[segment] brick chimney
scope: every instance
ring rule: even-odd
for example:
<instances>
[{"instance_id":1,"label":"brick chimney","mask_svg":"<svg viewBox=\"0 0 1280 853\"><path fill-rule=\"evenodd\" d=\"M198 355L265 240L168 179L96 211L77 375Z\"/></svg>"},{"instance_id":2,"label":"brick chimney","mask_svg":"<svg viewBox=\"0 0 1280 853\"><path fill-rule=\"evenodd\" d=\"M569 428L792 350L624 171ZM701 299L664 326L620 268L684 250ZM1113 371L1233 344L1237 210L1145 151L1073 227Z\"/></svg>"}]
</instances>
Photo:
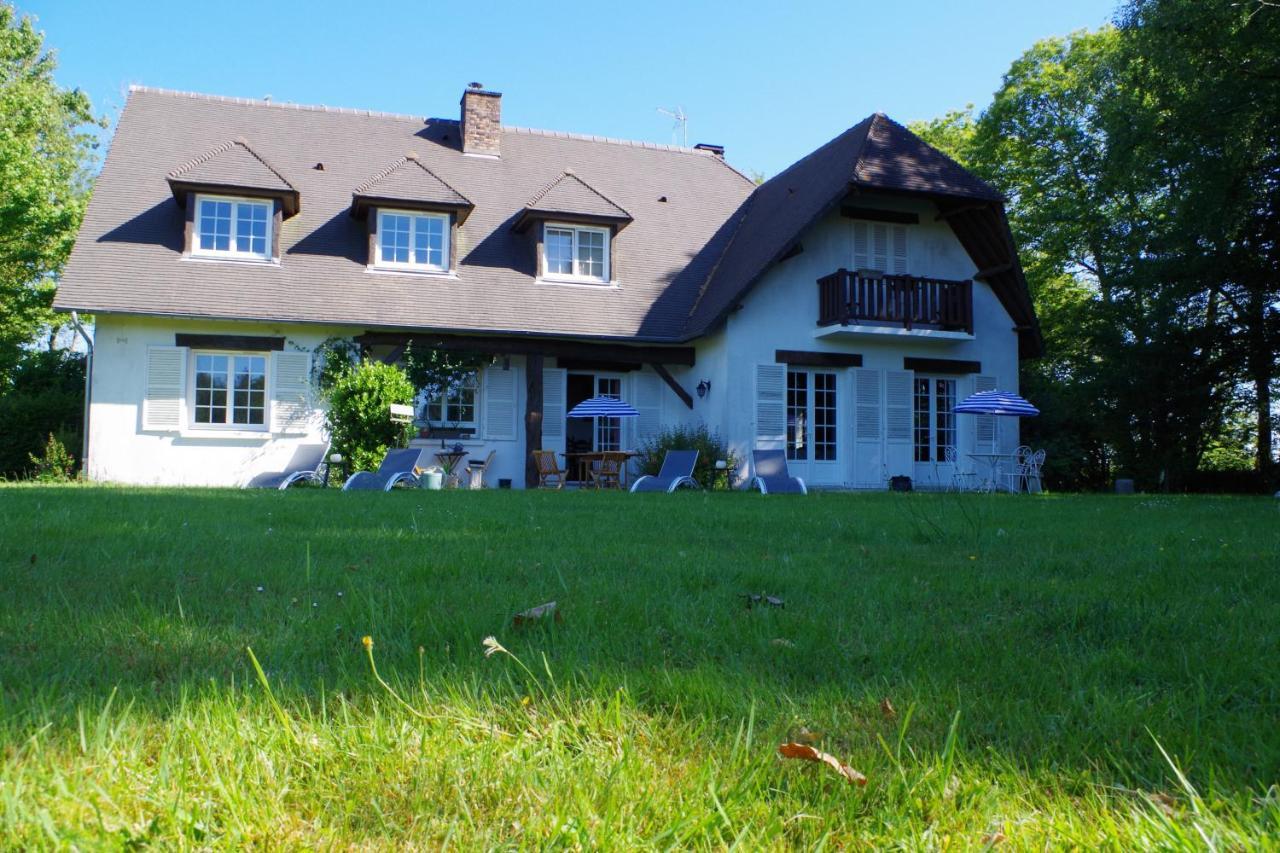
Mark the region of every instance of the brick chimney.
<instances>
[{"instance_id":1,"label":"brick chimney","mask_svg":"<svg viewBox=\"0 0 1280 853\"><path fill-rule=\"evenodd\" d=\"M501 134L501 93L485 90L480 83L473 82L468 85L461 99L461 123L462 149L465 154L486 155L496 157L500 156Z\"/></svg>"}]
</instances>

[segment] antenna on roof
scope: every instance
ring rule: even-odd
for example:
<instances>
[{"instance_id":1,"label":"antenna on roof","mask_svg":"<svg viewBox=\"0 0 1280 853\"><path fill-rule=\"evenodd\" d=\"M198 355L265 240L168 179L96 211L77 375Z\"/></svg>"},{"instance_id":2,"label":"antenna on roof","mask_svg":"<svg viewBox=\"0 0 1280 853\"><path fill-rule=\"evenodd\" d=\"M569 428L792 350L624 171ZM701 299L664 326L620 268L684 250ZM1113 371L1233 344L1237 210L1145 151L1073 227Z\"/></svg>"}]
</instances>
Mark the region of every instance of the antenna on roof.
<instances>
[{"instance_id":1,"label":"antenna on roof","mask_svg":"<svg viewBox=\"0 0 1280 853\"><path fill-rule=\"evenodd\" d=\"M656 108L658 113L671 117L674 121L672 131L673 144L676 142L676 135L678 131L680 135L680 144L687 147L688 143L687 127L688 121L688 117L681 106L676 106L673 110L662 108Z\"/></svg>"}]
</instances>

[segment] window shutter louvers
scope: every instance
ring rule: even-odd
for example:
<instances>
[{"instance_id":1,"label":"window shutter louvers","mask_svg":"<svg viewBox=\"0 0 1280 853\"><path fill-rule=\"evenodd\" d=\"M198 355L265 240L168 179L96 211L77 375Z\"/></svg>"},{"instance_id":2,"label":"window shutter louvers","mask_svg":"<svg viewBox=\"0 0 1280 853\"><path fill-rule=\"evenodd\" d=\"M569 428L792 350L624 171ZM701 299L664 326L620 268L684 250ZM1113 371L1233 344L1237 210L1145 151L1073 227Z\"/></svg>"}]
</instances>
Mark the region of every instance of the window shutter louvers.
<instances>
[{"instance_id":1,"label":"window shutter louvers","mask_svg":"<svg viewBox=\"0 0 1280 853\"><path fill-rule=\"evenodd\" d=\"M147 355L142 406L142 429L150 431L178 431L182 428L185 399L185 381L187 366L187 348L172 346L149 346L147 350Z\"/></svg>"},{"instance_id":2,"label":"window shutter louvers","mask_svg":"<svg viewBox=\"0 0 1280 853\"><path fill-rule=\"evenodd\" d=\"M542 433L544 438L558 439L563 437L565 428L566 404L566 370L557 368L545 368L543 372L543 410Z\"/></svg>"},{"instance_id":3,"label":"window shutter louvers","mask_svg":"<svg viewBox=\"0 0 1280 853\"><path fill-rule=\"evenodd\" d=\"M662 381L657 375L641 372L632 375L633 391L632 404L639 414L634 420L633 444L637 445L658 435L661 429Z\"/></svg>"},{"instance_id":4,"label":"window shutter louvers","mask_svg":"<svg viewBox=\"0 0 1280 853\"><path fill-rule=\"evenodd\" d=\"M272 382L271 429L273 433L306 433L311 412L310 353L295 351L280 351L271 354L273 371Z\"/></svg>"},{"instance_id":5,"label":"window shutter louvers","mask_svg":"<svg viewBox=\"0 0 1280 853\"><path fill-rule=\"evenodd\" d=\"M786 392L787 370L785 365L761 363L756 366L756 393L755 397L756 417L756 448L761 449L776 449L770 445L785 445L786 437Z\"/></svg>"},{"instance_id":6,"label":"window shutter louvers","mask_svg":"<svg viewBox=\"0 0 1280 853\"><path fill-rule=\"evenodd\" d=\"M868 224L864 222L853 222L852 226L853 230L853 243L854 251L853 266L855 270L867 269L871 267L869 245Z\"/></svg>"},{"instance_id":7,"label":"window shutter louvers","mask_svg":"<svg viewBox=\"0 0 1280 853\"><path fill-rule=\"evenodd\" d=\"M889 272L889 227L884 224L875 224L872 228L873 237L871 267L876 270Z\"/></svg>"},{"instance_id":8,"label":"window shutter louvers","mask_svg":"<svg viewBox=\"0 0 1280 853\"><path fill-rule=\"evenodd\" d=\"M906 275L909 271L908 248L908 228L904 225L897 225L892 227L893 247L892 273L899 275Z\"/></svg>"},{"instance_id":9,"label":"window shutter louvers","mask_svg":"<svg viewBox=\"0 0 1280 853\"><path fill-rule=\"evenodd\" d=\"M995 415L976 415L975 420L974 432L975 440L975 450L979 452L996 452L996 426ZM974 381L975 391L989 391L997 389L997 378L989 375L977 375Z\"/></svg>"},{"instance_id":10,"label":"window shutter louvers","mask_svg":"<svg viewBox=\"0 0 1280 853\"><path fill-rule=\"evenodd\" d=\"M484 412L486 436L490 439L501 440L515 440L517 431L516 420L517 403L516 370L490 367L484 370ZM544 429L546 419L544 415Z\"/></svg>"},{"instance_id":11,"label":"window shutter louvers","mask_svg":"<svg viewBox=\"0 0 1280 853\"><path fill-rule=\"evenodd\" d=\"M881 437L881 373L878 369L855 369L855 438L860 441L879 441Z\"/></svg>"},{"instance_id":12,"label":"window shutter louvers","mask_svg":"<svg viewBox=\"0 0 1280 853\"><path fill-rule=\"evenodd\" d=\"M910 444L913 440L912 430L913 412L913 381L914 375L912 371L886 371L886 442L893 444Z\"/></svg>"}]
</instances>

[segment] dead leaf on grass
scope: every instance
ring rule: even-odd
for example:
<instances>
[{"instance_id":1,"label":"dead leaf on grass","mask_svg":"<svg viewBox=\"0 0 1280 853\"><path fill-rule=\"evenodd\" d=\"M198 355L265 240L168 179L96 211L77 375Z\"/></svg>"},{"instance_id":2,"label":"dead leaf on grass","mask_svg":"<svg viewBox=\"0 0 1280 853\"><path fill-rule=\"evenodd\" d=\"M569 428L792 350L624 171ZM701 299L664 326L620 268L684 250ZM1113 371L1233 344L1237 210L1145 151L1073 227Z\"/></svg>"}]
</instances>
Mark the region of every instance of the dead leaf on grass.
<instances>
[{"instance_id":1,"label":"dead leaf on grass","mask_svg":"<svg viewBox=\"0 0 1280 853\"><path fill-rule=\"evenodd\" d=\"M997 832L999 831L983 836L982 841L983 845L993 846L1001 843L1006 840L1006 836L1001 832Z\"/></svg>"},{"instance_id":2,"label":"dead leaf on grass","mask_svg":"<svg viewBox=\"0 0 1280 853\"><path fill-rule=\"evenodd\" d=\"M883 716L887 719L894 719L897 714L896 710L888 697L886 697L881 700L880 706Z\"/></svg>"},{"instance_id":3,"label":"dead leaf on grass","mask_svg":"<svg viewBox=\"0 0 1280 853\"><path fill-rule=\"evenodd\" d=\"M1150 801L1160 809L1166 816L1170 817L1174 816L1175 812L1174 807L1177 801L1171 796L1162 792L1154 792L1147 795Z\"/></svg>"},{"instance_id":4,"label":"dead leaf on grass","mask_svg":"<svg viewBox=\"0 0 1280 853\"><path fill-rule=\"evenodd\" d=\"M557 607L557 601L551 601L518 613L513 618L513 626L517 627L538 622L543 619L550 617L557 623L561 623L563 618Z\"/></svg>"},{"instance_id":5,"label":"dead leaf on grass","mask_svg":"<svg viewBox=\"0 0 1280 853\"><path fill-rule=\"evenodd\" d=\"M832 755L805 744L792 742L781 744L778 749L778 753L785 758L797 759L826 764L845 778L849 783L863 786L867 785L867 778L855 769L841 762Z\"/></svg>"},{"instance_id":6,"label":"dead leaf on grass","mask_svg":"<svg viewBox=\"0 0 1280 853\"><path fill-rule=\"evenodd\" d=\"M791 640L784 638L776 638L771 641L772 645L787 648L794 648L795 644Z\"/></svg>"}]
</instances>

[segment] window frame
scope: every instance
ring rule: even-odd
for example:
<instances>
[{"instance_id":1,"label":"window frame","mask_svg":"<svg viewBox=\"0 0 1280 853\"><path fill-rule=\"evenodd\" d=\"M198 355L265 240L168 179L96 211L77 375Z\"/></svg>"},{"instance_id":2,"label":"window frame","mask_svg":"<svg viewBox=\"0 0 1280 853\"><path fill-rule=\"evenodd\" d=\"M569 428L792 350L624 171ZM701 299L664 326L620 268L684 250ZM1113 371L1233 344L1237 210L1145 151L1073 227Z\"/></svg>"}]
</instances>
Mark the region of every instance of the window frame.
<instances>
[{"instance_id":1,"label":"window frame","mask_svg":"<svg viewBox=\"0 0 1280 853\"><path fill-rule=\"evenodd\" d=\"M431 418L431 409L433 401L441 395L437 393L425 393L422 406L423 420L430 429L469 431L474 434L479 433L480 423L481 389L481 370L471 371L470 380L458 384L448 392L441 402L440 419ZM467 387L472 391L472 420L452 420L448 419L450 403L448 396ZM461 403L452 404L461 407Z\"/></svg>"},{"instance_id":2,"label":"window frame","mask_svg":"<svg viewBox=\"0 0 1280 853\"><path fill-rule=\"evenodd\" d=\"M375 237L372 248L373 256L371 265L372 269L435 274L448 274L452 271L453 215L443 212L380 207L374 209L371 214L375 217ZM413 258L415 251L415 239L417 235L417 222L419 218L438 220L442 222L442 265L438 266L427 263L417 263ZM383 259L384 216L401 216L408 217L410 222L409 239L409 259L406 263Z\"/></svg>"},{"instance_id":3,"label":"window frame","mask_svg":"<svg viewBox=\"0 0 1280 853\"><path fill-rule=\"evenodd\" d=\"M271 373L272 361L270 352L237 350L193 349L189 352L187 383L188 429L193 431L269 433L271 425ZM227 358L225 416L224 422L201 422L197 420L197 380L199 359L203 356ZM263 363L263 387L262 424L234 423L235 396L234 379L237 358L260 358Z\"/></svg>"},{"instance_id":4,"label":"window frame","mask_svg":"<svg viewBox=\"0 0 1280 853\"><path fill-rule=\"evenodd\" d=\"M542 224L542 233L540 267L543 279L550 281L597 285L612 285L612 231L610 227L558 221L547 221ZM579 271L579 244L580 234L585 232L599 234L603 237L603 265L602 276L583 275ZM572 232L571 255L573 273L552 272L550 268L547 248L548 244L548 232L552 229Z\"/></svg>"},{"instance_id":5,"label":"window frame","mask_svg":"<svg viewBox=\"0 0 1280 853\"><path fill-rule=\"evenodd\" d=\"M277 201L271 198L227 195L208 193L193 193L194 208L189 253L191 257L210 259L263 262L275 261L275 222ZM229 245L227 250L201 248L201 225L203 218L202 208L205 201L227 202L232 205ZM239 205L264 206L267 210L264 253L243 252L236 249L238 214Z\"/></svg>"},{"instance_id":6,"label":"window frame","mask_svg":"<svg viewBox=\"0 0 1280 853\"><path fill-rule=\"evenodd\" d=\"M952 408L960 400L958 377L947 375L915 374L912 385L912 460L918 464L945 464L945 448L949 446L958 450L959 436L958 421ZM945 395L939 393L943 384L949 385L949 393ZM949 404L939 405L939 401L945 396L949 398ZM923 396L919 385L927 382ZM952 439L949 443L944 440L948 436ZM921 438L925 438L925 443L921 445ZM921 402L927 403L922 409Z\"/></svg>"}]
</instances>

